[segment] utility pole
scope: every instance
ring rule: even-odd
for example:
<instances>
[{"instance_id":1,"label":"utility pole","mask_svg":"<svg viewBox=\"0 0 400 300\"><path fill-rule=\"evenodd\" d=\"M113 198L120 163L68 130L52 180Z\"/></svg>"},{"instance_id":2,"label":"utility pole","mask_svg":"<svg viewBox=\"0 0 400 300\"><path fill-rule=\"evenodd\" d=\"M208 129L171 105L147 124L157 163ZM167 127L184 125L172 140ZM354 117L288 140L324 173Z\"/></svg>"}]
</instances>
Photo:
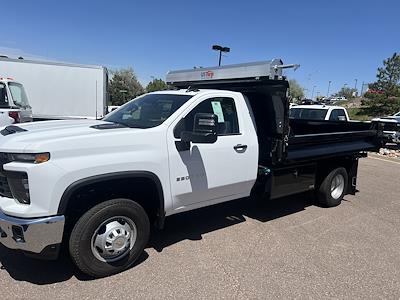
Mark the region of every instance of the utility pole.
<instances>
[{"instance_id":1,"label":"utility pole","mask_svg":"<svg viewBox=\"0 0 400 300\"><path fill-rule=\"evenodd\" d=\"M314 93L316 87L314 84L312 91L311 99L313 99Z\"/></svg>"},{"instance_id":2,"label":"utility pole","mask_svg":"<svg viewBox=\"0 0 400 300\"><path fill-rule=\"evenodd\" d=\"M327 96L328 98L329 96L330 89L331 83L332 82L330 79L328 82Z\"/></svg>"},{"instance_id":3,"label":"utility pole","mask_svg":"<svg viewBox=\"0 0 400 300\"><path fill-rule=\"evenodd\" d=\"M226 53L230 52L230 48L228 47L223 47L219 45L213 45L212 48L212 50L219 51L219 61L218 66L221 66L221 62L222 52Z\"/></svg>"}]
</instances>

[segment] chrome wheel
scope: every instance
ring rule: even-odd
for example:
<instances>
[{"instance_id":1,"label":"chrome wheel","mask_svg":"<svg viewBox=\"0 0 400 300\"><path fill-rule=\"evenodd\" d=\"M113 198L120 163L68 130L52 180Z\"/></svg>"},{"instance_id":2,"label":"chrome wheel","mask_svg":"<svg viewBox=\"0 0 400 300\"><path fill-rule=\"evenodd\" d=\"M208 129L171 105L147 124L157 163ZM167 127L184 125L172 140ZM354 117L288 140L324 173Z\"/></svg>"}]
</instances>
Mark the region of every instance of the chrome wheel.
<instances>
[{"instance_id":1,"label":"chrome wheel","mask_svg":"<svg viewBox=\"0 0 400 300\"><path fill-rule=\"evenodd\" d=\"M332 198L337 199L339 199L343 193L344 192L345 182L344 176L342 174L338 174L332 179L331 184L331 194Z\"/></svg>"},{"instance_id":2,"label":"chrome wheel","mask_svg":"<svg viewBox=\"0 0 400 300\"><path fill-rule=\"evenodd\" d=\"M135 223L130 218L123 216L118 216L109 219L104 222L97 228L92 237L91 242L91 249L94 256L101 261L108 263L117 261L126 256L133 247L137 237L137 229Z\"/></svg>"}]
</instances>

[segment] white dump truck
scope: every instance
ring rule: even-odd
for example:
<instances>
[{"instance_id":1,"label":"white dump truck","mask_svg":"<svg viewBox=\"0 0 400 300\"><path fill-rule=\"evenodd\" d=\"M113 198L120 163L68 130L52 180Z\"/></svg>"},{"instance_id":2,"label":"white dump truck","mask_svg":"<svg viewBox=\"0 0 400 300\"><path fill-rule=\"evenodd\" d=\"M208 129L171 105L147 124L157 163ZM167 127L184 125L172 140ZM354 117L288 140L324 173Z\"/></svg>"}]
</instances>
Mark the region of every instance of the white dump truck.
<instances>
[{"instance_id":1,"label":"white dump truck","mask_svg":"<svg viewBox=\"0 0 400 300\"><path fill-rule=\"evenodd\" d=\"M83 272L95 277L102 277L125 270L139 258L147 244L152 225L162 228L166 217L195 209L250 196L265 200L278 198L307 191L315 191L316 201L323 206L338 206L345 195L356 193L358 159L366 155L364 151L377 151L380 146L380 132L374 123L331 121L298 120L289 118L288 82L282 74L284 66L279 59L265 62L170 72L166 80L178 89L145 94L127 103L100 120L70 120L38 122L5 127L0 133L0 243L9 248L22 250L26 253L56 258L60 247L66 247L73 261Z\"/></svg>"}]
</instances>

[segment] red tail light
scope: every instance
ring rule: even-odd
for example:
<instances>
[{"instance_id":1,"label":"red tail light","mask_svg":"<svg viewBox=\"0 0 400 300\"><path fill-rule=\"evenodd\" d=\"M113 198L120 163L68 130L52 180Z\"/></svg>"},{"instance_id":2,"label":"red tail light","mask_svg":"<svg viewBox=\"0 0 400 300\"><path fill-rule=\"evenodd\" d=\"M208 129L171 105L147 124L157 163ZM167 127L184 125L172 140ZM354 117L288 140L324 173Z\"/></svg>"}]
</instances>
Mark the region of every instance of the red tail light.
<instances>
[{"instance_id":1,"label":"red tail light","mask_svg":"<svg viewBox=\"0 0 400 300\"><path fill-rule=\"evenodd\" d=\"M9 113L9 117L10 117L14 119L14 123L20 123L20 113L17 111L10 111Z\"/></svg>"}]
</instances>

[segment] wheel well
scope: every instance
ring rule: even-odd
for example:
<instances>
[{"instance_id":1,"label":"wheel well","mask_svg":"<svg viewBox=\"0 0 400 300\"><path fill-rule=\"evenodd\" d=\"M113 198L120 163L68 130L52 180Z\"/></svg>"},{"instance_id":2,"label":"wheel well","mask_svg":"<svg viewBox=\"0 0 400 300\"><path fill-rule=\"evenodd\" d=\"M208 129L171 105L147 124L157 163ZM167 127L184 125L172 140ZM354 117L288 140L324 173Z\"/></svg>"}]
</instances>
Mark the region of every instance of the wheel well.
<instances>
[{"instance_id":1,"label":"wheel well","mask_svg":"<svg viewBox=\"0 0 400 300\"><path fill-rule=\"evenodd\" d=\"M317 165L316 180L316 188L318 188L322 183L322 182L329 173L333 170L341 167L345 168L350 178L351 172L351 170L355 161L355 157L340 157L333 159L320 161Z\"/></svg>"},{"instance_id":2,"label":"wheel well","mask_svg":"<svg viewBox=\"0 0 400 300\"><path fill-rule=\"evenodd\" d=\"M104 201L117 198L125 198L136 202L142 206L148 215L150 222L154 223L160 227L162 227L164 216L164 199L161 184L157 177L149 176L126 176L120 174L115 176L103 176L86 179L71 185L63 194L58 212L65 215L67 224L74 224L81 215L96 205Z\"/></svg>"}]
</instances>

